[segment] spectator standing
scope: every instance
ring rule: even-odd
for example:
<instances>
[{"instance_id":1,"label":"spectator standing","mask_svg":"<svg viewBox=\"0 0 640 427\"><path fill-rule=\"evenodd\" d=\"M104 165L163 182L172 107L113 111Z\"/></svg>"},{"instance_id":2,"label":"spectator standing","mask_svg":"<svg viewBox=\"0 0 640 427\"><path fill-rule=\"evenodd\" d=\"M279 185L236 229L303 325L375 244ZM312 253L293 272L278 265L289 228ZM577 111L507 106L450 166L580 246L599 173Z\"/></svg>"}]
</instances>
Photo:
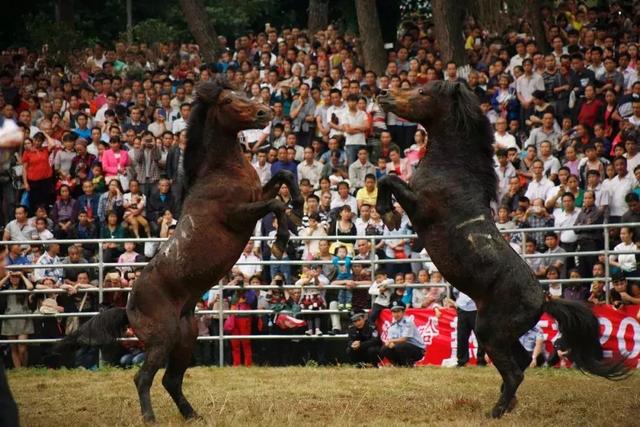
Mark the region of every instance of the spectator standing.
<instances>
[{"instance_id":1,"label":"spectator standing","mask_svg":"<svg viewBox=\"0 0 640 427\"><path fill-rule=\"evenodd\" d=\"M627 163L626 159L622 157L614 158L613 165L615 170L616 176L612 178L610 184L606 187L610 191L609 210L609 222L615 223L620 222L622 215L626 212L627 208L625 201L625 198L628 193L632 192L635 187L635 178L629 174L627 168Z\"/></svg>"},{"instance_id":2,"label":"spectator standing","mask_svg":"<svg viewBox=\"0 0 640 427\"><path fill-rule=\"evenodd\" d=\"M313 148L307 145L304 149L303 161L297 165L297 171L298 183L304 179L308 179L314 189L318 189L323 167L322 163L315 159L315 154Z\"/></svg>"},{"instance_id":3,"label":"spectator standing","mask_svg":"<svg viewBox=\"0 0 640 427\"><path fill-rule=\"evenodd\" d=\"M169 211L175 217L176 208L175 201L170 191L171 187L168 179L162 177L158 182L158 187L156 192L153 192L147 200L147 206L146 208L147 218L150 223L152 232L154 235L158 235L162 218L166 211Z\"/></svg>"},{"instance_id":4,"label":"spectator standing","mask_svg":"<svg viewBox=\"0 0 640 427\"><path fill-rule=\"evenodd\" d=\"M341 130L345 136L345 147L347 158L347 164L350 165L356 161L359 147L366 147L365 131L368 129L368 120L365 112L357 109L358 95L350 94L347 98L347 108L342 115Z\"/></svg>"},{"instance_id":5,"label":"spectator standing","mask_svg":"<svg viewBox=\"0 0 640 427\"><path fill-rule=\"evenodd\" d=\"M357 160L350 165L348 170L349 172L349 179L351 187L356 191L363 188L365 185L365 178L369 175L373 175L375 178L375 166L369 162L369 154L366 147L360 147L357 153Z\"/></svg>"},{"instance_id":6,"label":"spectator standing","mask_svg":"<svg viewBox=\"0 0 640 427\"><path fill-rule=\"evenodd\" d=\"M135 170L136 179L140 185L140 189L142 193L148 199L156 188L160 177L160 167L159 163L161 159L161 153L159 148L155 143L153 134L148 131L142 132L142 147L132 149L132 160Z\"/></svg>"},{"instance_id":7,"label":"spectator standing","mask_svg":"<svg viewBox=\"0 0 640 427\"><path fill-rule=\"evenodd\" d=\"M476 331L476 324L477 308L475 303L470 297L460 291L456 300L457 316L457 367L463 367L469 362L469 340L471 333ZM477 365L486 365L484 358L484 352L478 342L477 353Z\"/></svg>"},{"instance_id":8,"label":"spectator standing","mask_svg":"<svg viewBox=\"0 0 640 427\"><path fill-rule=\"evenodd\" d=\"M128 190L128 179L126 174L127 168L130 163L129 157L127 152L121 149L121 142L119 137L112 137L109 142L110 148L104 151L101 158L102 166L105 176L105 181L109 182L113 179L117 179L120 183L123 189Z\"/></svg>"},{"instance_id":9,"label":"spectator standing","mask_svg":"<svg viewBox=\"0 0 640 427\"><path fill-rule=\"evenodd\" d=\"M314 115L316 107L315 101L309 95L310 88L308 84L302 83L299 88L299 93L294 97L295 99L291 105L290 116L293 120L292 125L293 131L295 132L297 141L302 147L306 147L310 146L311 138L315 131L315 119Z\"/></svg>"},{"instance_id":10,"label":"spectator standing","mask_svg":"<svg viewBox=\"0 0 640 427\"><path fill-rule=\"evenodd\" d=\"M45 141L45 136L42 132L38 132L33 138L33 143L30 149L25 149L22 157L24 188L28 193L29 201L31 212L35 212L35 208L40 205L48 206L53 202L54 186L53 170L49 162L53 141L49 139L47 147L43 145Z\"/></svg>"}]
</instances>

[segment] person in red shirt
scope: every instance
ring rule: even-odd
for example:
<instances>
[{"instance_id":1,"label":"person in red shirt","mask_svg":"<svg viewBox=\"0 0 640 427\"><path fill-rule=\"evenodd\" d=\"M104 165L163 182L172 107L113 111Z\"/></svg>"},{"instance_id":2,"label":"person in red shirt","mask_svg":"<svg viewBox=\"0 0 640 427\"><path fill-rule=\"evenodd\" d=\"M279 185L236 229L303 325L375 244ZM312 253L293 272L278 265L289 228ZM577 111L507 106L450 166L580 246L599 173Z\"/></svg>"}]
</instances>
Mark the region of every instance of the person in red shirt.
<instances>
[{"instance_id":1,"label":"person in red shirt","mask_svg":"<svg viewBox=\"0 0 640 427\"><path fill-rule=\"evenodd\" d=\"M593 85L587 85L585 88L585 94L578 111L578 123L588 125L591 129L596 122L602 122L604 117L604 111L605 107L603 103L595 97L596 93Z\"/></svg>"},{"instance_id":2,"label":"person in red shirt","mask_svg":"<svg viewBox=\"0 0 640 427\"><path fill-rule=\"evenodd\" d=\"M54 187L53 170L49 162L50 150L50 146L54 144L53 140L49 138L47 146L43 145L47 138L44 133L38 132L33 138L33 143L30 149L24 151L22 158L23 170L23 178L25 191L29 192L29 198L30 214L33 214L38 206L43 205L48 207L54 201Z\"/></svg>"}]
</instances>

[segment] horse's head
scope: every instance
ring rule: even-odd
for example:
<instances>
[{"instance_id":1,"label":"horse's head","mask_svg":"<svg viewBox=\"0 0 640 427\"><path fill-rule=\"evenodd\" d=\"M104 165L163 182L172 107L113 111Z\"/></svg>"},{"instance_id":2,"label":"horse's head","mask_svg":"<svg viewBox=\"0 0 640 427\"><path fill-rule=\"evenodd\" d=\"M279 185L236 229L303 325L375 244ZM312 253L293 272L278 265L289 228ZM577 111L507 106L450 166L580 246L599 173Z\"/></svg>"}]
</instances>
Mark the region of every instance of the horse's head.
<instances>
[{"instance_id":1,"label":"horse's head","mask_svg":"<svg viewBox=\"0 0 640 427\"><path fill-rule=\"evenodd\" d=\"M224 81L199 83L197 90L196 107L204 107L206 111L206 121L212 124L218 132L226 132L235 136L240 130L263 128L267 126L272 117L269 107L249 99L242 93L234 90L234 88ZM191 120L198 120L198 116L194 115Z\"/></svg>"},{"instance_id":2,"label":"horse's head","mask_svg":"<svg viewBox=\"0 0 640 427\"><path fill-rule=\"evenodd\" d=\"M382 90L378 97L378 103L385 111L390 112L413 122L420 123L429 131L434 125L443 123L445 118L456 116L458 112L467 117L476 116L481 117L481 111L473 93L468 89L464 83L436 81L423 86L411 89L389 90Z\"/></svg>"}]
</instances>

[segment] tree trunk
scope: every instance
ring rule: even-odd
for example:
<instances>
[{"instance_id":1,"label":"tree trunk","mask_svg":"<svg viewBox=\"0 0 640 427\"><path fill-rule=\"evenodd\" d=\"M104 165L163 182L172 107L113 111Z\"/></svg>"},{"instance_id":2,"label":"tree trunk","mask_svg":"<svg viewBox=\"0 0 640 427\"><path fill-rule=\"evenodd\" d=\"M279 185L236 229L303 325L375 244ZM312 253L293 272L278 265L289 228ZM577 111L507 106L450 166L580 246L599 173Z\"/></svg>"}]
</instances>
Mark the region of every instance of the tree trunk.
<instances>
[{"instance_id":1,"label":"tree trunk","mask_svg":"<svg viewBox=\"0 0 640 427\"><path fill-rule=\"evenodd\" d=\"M356 0L356 9L362 52L364 59L366 70L372 70L380 76L386 68L387 59L383 41L381 29L375 0Z\"/></svg>"},{"instance_id":2,"label":"tree trunk","mask_svg":"<svg viewBox=\"0 0 640 427\"><path fill-rule=\"evenodd\" d=\"M549 52L549 47L544 26L544 24L541 12L542 2L541 0L528 0L525 4L526 21L530 24L538 49L545 54Z\"/></svg>"},{"instance_id":3,"label":"tree trunk","mask_svg":"<svg viewBox=\"0 0 640 427\"><path fill-rule=\"evenodd\" d=\"M432 5L435 36L441 52L441 58L445 61L454 61L458 66L462 66L466 61L466 57L464 49L464 41L462 25L464 20L469 0L433 0Z\"/></svg>"},{"instance_id":4,"label":"tree trunk","mask_svg":"<svg viewBox=\"0 0 640 427\"><path fill-rule=\"evenodd\" d=\"M309 3L308 13L309 15L308 20L308 24L309 34L311 38L317 31L324 30L328 26L329 0L310 0Z\"/></svg>"},{"instance_id":5,"label":"tree trunk","mask_svg":"<svg viewBox=\"0 0 640 427\"><path fill-rule=\"evenodd\" d=\"M507 15L503 13L503 0L478 0L471 2L471 12L481 26L486 29L491 33L500 34L505 30L509 23Z\"/></svg>"},{"instance_id":6,"label":"tree trunk","mask_svg":"<svg viewBox=\"0 0 640 427\"><path fill-rule=\"evenodd\" d=\"M55 0L55 18L57 22L61 22L73 28L74 24L74 9L73 0Z\"/></svg>"},{"instance_id":7,"label":"tree trunk","mask_svg":"<svg viewBox=\"0 0 640 427\"><path fill-rule=\"evenodd\" d=\"M217 38L217 34L206 11L203 0L180 0L180 4L186 21L190 31L199 47L204 61L208 63L215 61L219 50L219 46Z\"/></svg>"}]
</instances>

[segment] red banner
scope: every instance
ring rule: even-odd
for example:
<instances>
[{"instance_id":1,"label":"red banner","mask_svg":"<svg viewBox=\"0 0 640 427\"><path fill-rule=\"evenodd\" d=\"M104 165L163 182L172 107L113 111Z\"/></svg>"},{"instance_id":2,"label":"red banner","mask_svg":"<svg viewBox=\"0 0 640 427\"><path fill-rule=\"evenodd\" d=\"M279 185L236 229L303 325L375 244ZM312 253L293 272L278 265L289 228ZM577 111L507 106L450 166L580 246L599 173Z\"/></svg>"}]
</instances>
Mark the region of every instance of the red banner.
<instances>
[{"instance_id":1,"label":"red banner","mask_svg":"<svg viewBox=\"0 0 640 427\"><path fill-rule=\"evenodd\" d=\"M441 309L439 318L434 309L408 309L405 315L412 319L420 331L425 344L425 355L416 365L426 365L451 366L456 365L457 337L456 329L457 323L456 310L452 308ZM607 305L600 305L593 308L594 313L598 318L601 328L601 343L604 349L604 355L608 358L622 354L627 354L629 367L640 368L640 322L636 319L640 306L626 306L619 310ZM544 336L546 353L550 354L553 350L553 341L558 332L557 322L545 312L538 323ZM380 315L376 325L383 341L387 342L387 331L392 321L390 310L384 310ZM475 336L472 334L469 341L469 348L471 363L475 365L477 344Z\"/></svg>"}]
</instances>

